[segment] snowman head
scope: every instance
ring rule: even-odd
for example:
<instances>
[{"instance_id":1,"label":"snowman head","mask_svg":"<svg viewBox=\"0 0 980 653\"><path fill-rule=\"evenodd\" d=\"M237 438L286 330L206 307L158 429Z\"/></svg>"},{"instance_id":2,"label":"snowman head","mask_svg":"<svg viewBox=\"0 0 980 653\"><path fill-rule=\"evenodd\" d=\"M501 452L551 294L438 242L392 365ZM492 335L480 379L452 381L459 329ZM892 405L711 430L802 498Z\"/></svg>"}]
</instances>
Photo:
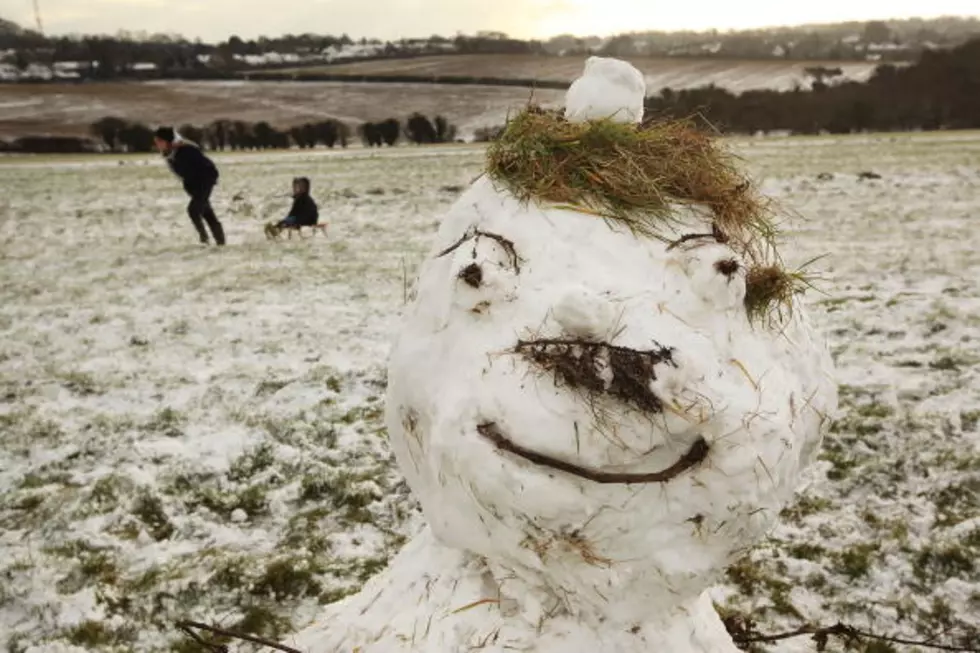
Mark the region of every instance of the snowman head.
<instances>
[{"instance_id":1,"label":"snowman head","mask_svg":"<svg viewBox=\"0 0 980 653\"><path fill-rule=\"evenodd\" d=\"M745 248L710 226L698 213L679 210L655 238L589 212L522 201L500 184L484 177L457 201L440 227L437 245L421 270L417 291L391 355L387 416L392 448L435 533L444 543L484 556L499 579L516 579L574 610L627 621L693 599L771 526L817 446L824 418L837 402L826 350L812 335L799 304L776 327L751 320L746 304L746 280L754 263Z\"/></svg>"}]
</instances>

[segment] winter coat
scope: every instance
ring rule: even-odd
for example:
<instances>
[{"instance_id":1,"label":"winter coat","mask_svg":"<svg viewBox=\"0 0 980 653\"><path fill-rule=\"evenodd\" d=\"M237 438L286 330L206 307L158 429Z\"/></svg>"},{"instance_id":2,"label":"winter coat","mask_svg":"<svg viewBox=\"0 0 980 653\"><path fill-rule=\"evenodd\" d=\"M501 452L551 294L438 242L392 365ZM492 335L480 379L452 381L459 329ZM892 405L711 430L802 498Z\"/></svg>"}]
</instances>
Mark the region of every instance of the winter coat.
<instances>
[{"instance_id":1,"label":"winter coat","mask_svg":"<svg viewBox=\"0 0 980 653\"><path fill-rule=\"evenodd\" d=\"M318 208L315 202L308 193L303 193L295 196L289 215L297 218L299 226L310 226L318 224Z\"/></svg>"},{"instance_id":2,"label":"winter coat","mask_svg":"<svg viewBox=\"0 0 980 653\"><path fill-rule=\"evenodd\" d=\"M219 176L218 170L212 160L207 157L197 145L184 141L176 141L166 159L171 171L182 180L184 189L189 195L194 196L204 191L208 191L217 183Z\"/></svg>"}]
</instances>

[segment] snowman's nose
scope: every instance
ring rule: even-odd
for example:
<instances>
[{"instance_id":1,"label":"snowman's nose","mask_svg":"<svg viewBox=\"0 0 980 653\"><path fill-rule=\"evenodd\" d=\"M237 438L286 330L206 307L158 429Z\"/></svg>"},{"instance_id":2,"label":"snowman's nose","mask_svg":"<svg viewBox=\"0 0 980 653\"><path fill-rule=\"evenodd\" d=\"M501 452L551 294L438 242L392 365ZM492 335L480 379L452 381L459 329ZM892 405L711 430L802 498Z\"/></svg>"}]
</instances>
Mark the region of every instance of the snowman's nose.
<instances>
[{"instance_id":1,"label":"snowman's nose","mask_svg":"<svg viewBox=\"0 0 980 653\"><path fill-rule=\"evenodd\" d=\"M583 287L574 287L566 290L551 309L552 314L564 332L570 336L590 340L599 340L609 336L615 322L616 314L612 304L606 299Z\"/></svg>"}]
</instances>

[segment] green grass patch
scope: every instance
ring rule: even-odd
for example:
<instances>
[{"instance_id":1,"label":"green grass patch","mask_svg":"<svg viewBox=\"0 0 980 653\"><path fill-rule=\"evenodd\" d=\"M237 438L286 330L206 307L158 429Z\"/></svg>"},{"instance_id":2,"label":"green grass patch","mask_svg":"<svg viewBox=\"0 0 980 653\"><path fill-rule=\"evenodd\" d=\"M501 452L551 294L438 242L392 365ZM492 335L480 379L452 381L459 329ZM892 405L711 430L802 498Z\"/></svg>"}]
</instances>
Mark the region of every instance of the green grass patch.
<instances>
[{"instance_id":1,"label":"green grass patch","mask_svg":"<svg viewBox=\"0 0 980 653\"><path fill-rule=\"evenodd\" d=\"M164 508L162 500L148 490L143 490L136 499L132 508L132 512L145 527L148 533L154 540L159 541L169 539L174 533L176 529L171 522Z\"/></svg>"},{"instance_id":2,"label":"green grass patch","mask_svg":"<svg viewBox=\"0 0 980 653\"><path fill-rule=\"evenodd\" d=\"M260 473L272 467L276 460L274 446L270 443L264 442L244 453L232 462L228 474L229 480L236 482L247 482Z\"/></svg>"},{"instance_id":3,"label":"green grass patch","mask_svg":"<svg viewBox=\"0 0 980 653\"><path fill-rule=\"evenodd\" d=\"M880 545L876 543L862 543L850 547L838 553L834 557L833 567L836 572L845 576L852 580L860 579L868 575L877 557Z\"/></svg>"},{"instance_id":4,"label":"green grass patch","mask_svg":"<svg viewBox=\"0 0 980 653\"><path fill-rule=\"evenodd\" d=\"M56 375L61 385L73 393L82 396L91 396L104 394L105 390L103 384L99 383L91 374L79 371L69 371Z\"/></svg>"},{"instance_id":5,"label":"green grass patch","mask_svg":"<svg viewBox=\"0 0 980 653\"><path fill-rule=\"evenodd\" d=\"M165 407L156 412L142 427L146 432L158 433L167 437L182 437L188 419L178 411L170 407Z\"/></svg>"},{"instance_id":6,"label":"green grass patch","mask_svg":"<svg viewBox=\"0 0 980 653\"><path fill-rule=\"evenodd\" d=\"M928 546L920 550L913 559L912 567L915 577L923 586L930 587L940 584L951 578L963 578L969 574L973 573L977 566L975 553L960 545L948 545L943 547L934 547Z\"/></svg>"}]
</instances>

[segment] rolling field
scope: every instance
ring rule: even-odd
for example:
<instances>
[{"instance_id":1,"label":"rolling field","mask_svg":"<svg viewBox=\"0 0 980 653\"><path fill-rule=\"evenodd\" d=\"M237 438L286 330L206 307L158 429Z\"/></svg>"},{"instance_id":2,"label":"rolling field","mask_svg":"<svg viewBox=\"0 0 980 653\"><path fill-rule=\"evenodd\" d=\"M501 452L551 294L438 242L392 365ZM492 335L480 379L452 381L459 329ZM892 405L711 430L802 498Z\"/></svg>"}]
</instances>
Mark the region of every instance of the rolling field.
<instances>
[{"instance_id":1,"label":"rolling field","mask_svg":"<svg viewBox=\"0 0 980 653\"><path fill-rule=\"evenodd\" d=\"M867 80L877 64L870 62L767 60L750 61L702 58L669 58L635 57L629 59L645 76L649 91L654 94L664 87L680 90L713 84L737 92L759 89L789 90L805 80L804 68L818 66L841 67L845 78L857 81ZM373 76L382 75L401 75L425 77L444 76L471 76L554 81L570 83L581 74L586 56L487 55L449 55L357 62L291 69L277 73L290 72L299 75L314 73Z\"/></svg>"},{"instance_id":2,"label":"rolling field","mask_svg":"<svg viewBox=\"0 0 980 653\"><path fill-rule=\"evenodd\" d=\"M0 408L0 650L15 653L197 651L172 625L181 617L216 623L289 642L290 634L316 620L320 607L353 591L380 569L420 524L416 506L389 453L382 416L387 344L442 213L483 166L480 147L454 146L367 151L218 155L223 177L215 202L231 242L224 250L200 248L184 211L185 199L158 157L0 158L0 164ZM842 408L817 464L770 538L732 567L715 592L717 604L753 617L764 632L841 620L882 633L980 648L980 234L980 133L949 133L838 138L738 140L733 143L769 193L802 216L785 225L791 239L782 250L791 265L821 256L821 291L808 296L813 319L829 337L839 369ZM260 225L286 211L289 179L306 174L330 227L329 238L266 243ZM816 651L806 637L759 650ZM913 647L851 649L879 653L914 651ZM857 180L865 169L881 174L880 180ZM844 651L833 639L826 651Z\"/></svg>"},{"instance_id":3,"label":"rolling field","mask_svg":"<svg viewBox=\"0 0 980 653\"><path fill-rule=\"evenodd\" d=\"M368 120L381 120L392 116L404 118L416 111L432 116L440 113L465 130L502 124L508 112L523 107L532 97L531 89L507 87L313 82L260 82L256 81L201 82L0 85L0 138L11 138L28 134L87 135L90 124L105 116L115 116L148 124L206 124L218 119L254 121L266 120L280 129L308 121L334 118L356 124ZM538 90L532 94L539 103L556 103L563 99L561 91Z\"/></svg>"},{"instance_id":4,"label":"rolling field","mask_svg":"<svg viewBox=\"0 0 980 653\"><path fill-rule=\"evenodd\" d=\"M558 103L563 97L563 91L520 87L407 83L257 81L263 74L255 73L253 81L196 82L176 80L156 83L0 84L0 138L45 134L71 136L87 136L89 125L102 117L115 116L148 124L206 124L219 119L239 119L252 122L267 121L281 129L308 121L334 118L354 124L393 117L404 118L416 111L429 115L442 114L460 127L464 135L477 128L501 125L509 112L526 104L531 97L541 104ZM456 55L375 61L271 71L275 74L328 74L362 76L390 75L429 78L436 76L473 76L570 82L581 73L585 58L512 55ZM822 65L842 68L846 78L862 82L873 73L874 63L854 62L732 61L709 59L667 59L637 58L632 62L645 73L650 94L667 87L677 90L713 84L737 92L761 88L788 89L805 80L804 67Z\"/></svg>"}]
</instances>

